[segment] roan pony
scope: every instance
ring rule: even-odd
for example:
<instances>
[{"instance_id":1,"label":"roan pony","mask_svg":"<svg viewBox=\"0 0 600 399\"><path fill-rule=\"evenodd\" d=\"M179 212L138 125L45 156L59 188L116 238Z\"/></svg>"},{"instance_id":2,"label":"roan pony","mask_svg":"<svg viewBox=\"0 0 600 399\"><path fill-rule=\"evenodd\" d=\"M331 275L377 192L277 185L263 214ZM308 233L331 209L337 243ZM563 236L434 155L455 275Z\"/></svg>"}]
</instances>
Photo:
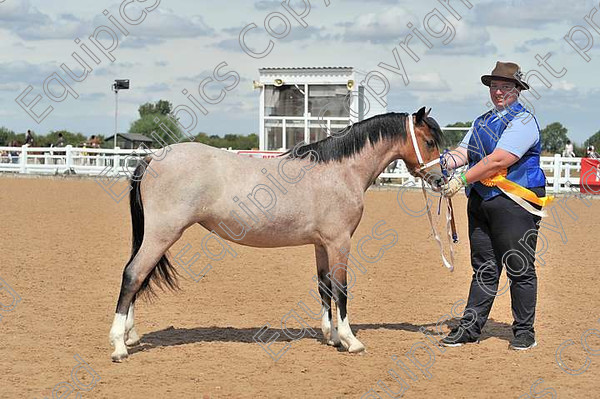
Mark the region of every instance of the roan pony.
<instances>
[{"instance_id":1,"label":"roan pony","mask_svg":"<svg viewBox=\"0 0 600 399\"><path fill-rule=\"evenodd\" d=\"M416 114L392 113L378 115L352 125L320 141L300 146L276 159L260 159L245 157L198 143L184 143L171 146L170 153L159 161L150 159L137 167L133 177L130 201L133 233L131 257L125 267L115 315L109 336L114 349L111 359L117 363L128 356L127 346L136 345L140 339L134 327L134 302L143 291L152 290L149 281L177 289L176 270L171 264L166 253L188 227L197 223L210 231L221 232L218 236L243 245L266 248L314 244L315 250L319 290L322 302L322 330L325 342L330 345L342 346L351 353L361 352L366 347L352 334L347 309L347 280L345 267L333 267L339 264L346 265L347 255L340 250L350 248L351 239L362 217L365 192L387 165L397 159L402 159L413 176L421 176L436 189L443 183L439 160L439 150L442 134L440 126L422 107ZM333 324L331 305L332 295L337 308L337 331ZM249 201L245 203L238 198L246 193ZM271 173L277 171L278 179Z\"/></svg>"}]
</instances>

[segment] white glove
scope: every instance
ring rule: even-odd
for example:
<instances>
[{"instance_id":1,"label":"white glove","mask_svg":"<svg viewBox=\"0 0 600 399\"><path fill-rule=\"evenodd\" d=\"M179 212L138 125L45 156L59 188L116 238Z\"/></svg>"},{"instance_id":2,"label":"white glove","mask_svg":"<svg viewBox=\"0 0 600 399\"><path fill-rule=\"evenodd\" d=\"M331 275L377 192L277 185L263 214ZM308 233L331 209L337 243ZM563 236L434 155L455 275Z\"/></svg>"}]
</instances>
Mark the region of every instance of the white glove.
<instances>
[{"instance_id":1,"label":"white glove","mask_svg":"<svg viewBox=\"0 0 600 399\"><path fill-rule=\"evenodd\" d=\"M441 191L444 196L448 198L450 198L455 195L458 191L464 187L465 185L462 179L458 176L455 176L451 179L441 187Z\"/></svg>"}]
</instances>

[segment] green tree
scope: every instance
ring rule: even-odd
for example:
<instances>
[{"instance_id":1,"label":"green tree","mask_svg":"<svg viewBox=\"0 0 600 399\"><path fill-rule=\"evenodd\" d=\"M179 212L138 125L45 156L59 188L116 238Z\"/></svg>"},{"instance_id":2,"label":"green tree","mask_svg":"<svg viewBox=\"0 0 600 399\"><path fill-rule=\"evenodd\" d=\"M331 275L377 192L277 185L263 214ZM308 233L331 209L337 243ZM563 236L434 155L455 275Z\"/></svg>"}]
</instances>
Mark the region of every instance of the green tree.
<instances>
[{"instance_id":1,"label":"green tree","mask_svg":"<svg viewBox=\"0 0 600 399\"><path fill-rule=\"evenodd\" d=\"M576 157L581 157L585 156L586 152L584 147L572 141L573 147L573 152L574 152Z\"/></svg>"},{"instance_id":2,"label":"green tree","mask_svg":"<svg viewBox=\"0 0 600 399\"><path fill-rule=\"evenodd\" d=\"M253 133L247 136L231 134L227 134L223 137L216 135L211 135L209 136L205 133L201 133L196 136L195 141L218 148L230 148L238 150L249 150L258 148L259 144L259 139L257 134Z\"/></svg>"},{"instance_id":3,"label":"green tree","mask_svg":"<svg viewBox=\"0 0 600 399\"><path fill-rule=\"evenodd\" d=\"M70 145L78 147L81 147L83 143L87 141L87 138L81 133L75 133L65 130L59 130L55 131L50 131L47 135L41 136L36 136L36 146L48 147L54 144L58 141L58 134L62 133L64 140L65 145Z\"/></svg>"},{"instance_id":4,"label":"green tree","mask_svg":"<svg viewBox=\"0 0 600 399\"><path fill-rule=\"evenodd\" d=\"M129 129L129 133L140 133L150 138L154 138L152 134L154 132L159 136L164 143L159 142L155 144L160 146L169 145L182 141L182 137L185 139L179 127L169 116L161 114L147 114L132 123ZM166 132L160 127L162 123L169 131Z\"/></svg>"},{"instance_id":5,"label":"green tree","mask_svg":"<svg viewBox=\"0 0 600 399\"><path fill-rule=\"evenodd\" d=\"M164 100L160 100L154 103L149 102L141 105L138 109L140 118L132 123L129 129L129 133L139 133L153 139L153 131L161 140L155 144L161 147L179 142L186 138L172 116L169 115L172 110L172 104L168 101ZM165 125L166 129L161 129L161 124ZM167 128L171 132L164 132Z\"/></svg>"},{"instance_id":6,"label":"green tree","mask_svg":"<svg viewBox=\"0 0 600 399\"><path fill-rule=\"evenodd\" d=\"M154 103L148 102L139 106L138 110L140 117L144 117L146 115L156 114L167 115L171 113L172 109L172 105L169 101L165 100L160 100Z\"/></svg>"},{"instance_id":7,"label":"green tree","mask_svg":"<svg viewBox=\"0 0 600 399\"><path fill-rule=\"evenodd\" d=\"M559 122L555 122L548 125L543 129L541 131L541 147L542 151L549 152L553 154L561 153L568 139L567 134L568 130Z\"/></svg>"},{"instance_id":8,"label":"green tree","mask_svg":"<svg viewBox=\"0 0 600 399\"><path fill-rule=\"evenodd\" d=\"M594 134L587 139L584 143L584 150L588 147L586 146L592 145L596 148L596 152L600 151L600 130Z\"/></svg>"},{"instance_id":9,"label":"green tree","mask_svg":"<svg viewBox=\"0 0 600 399\"><path fill-rule=\"evenodd\" d=\"M445 141L444 145L452 149L458 146L468 131L466 130L444 130L444 141ZM461 127L468 128L473 124L472 120L467 122L456 122L452 124L447 125L446 127Z\"/></svg>"},{"instance_id":10,"label":"green tree","mask_svg":"<svg viewBox=\"0 0 600 399\"><path fill-rule=\"evenodd\" d=\"M4 127L0 127L0 146L6 146L10 145L11 142L16 139L16 135L15 132L9 129Z\"/></svg>"}]
</instances>

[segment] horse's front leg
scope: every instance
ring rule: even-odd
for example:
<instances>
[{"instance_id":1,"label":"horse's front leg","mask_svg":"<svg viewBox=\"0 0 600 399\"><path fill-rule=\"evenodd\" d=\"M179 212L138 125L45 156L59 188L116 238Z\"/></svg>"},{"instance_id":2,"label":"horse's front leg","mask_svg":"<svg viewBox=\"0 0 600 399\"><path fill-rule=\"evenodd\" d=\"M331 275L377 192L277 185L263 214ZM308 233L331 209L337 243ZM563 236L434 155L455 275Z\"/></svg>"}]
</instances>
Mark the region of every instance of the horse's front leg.
<instances>
[{"instance_id":1,"label":"horse's front leg","mask_svg":"<svg viewBox=\"0 0 600 399\"><path fill-rule=\"evenodd\" d=\"M330 277L333 288L333 292L337 310L337 329L342 346L347 349L350 353L358 353L364 351L365 347L354 335L350 327L349 319L347 309L347 259L337 250L330 258ZM341 247L350 248L349 243Z\"/></svg>"},{"instance_id":2,"label":"horse's front leg","mask_svg":"<svg viewBox=\"0 0 600 399\"><path fill-rule=\"evenodd\" d=\"M322 303L322 310L321 327L325 343L332 346L340 346L341 343L337 331L334 326L332 316L331 304L332 294L332 285L328 274L329 270L329 262L327 252L324 246L315 245L315 251L317 266L318 284L318 288Z\"/></svg>"}]
</instances>

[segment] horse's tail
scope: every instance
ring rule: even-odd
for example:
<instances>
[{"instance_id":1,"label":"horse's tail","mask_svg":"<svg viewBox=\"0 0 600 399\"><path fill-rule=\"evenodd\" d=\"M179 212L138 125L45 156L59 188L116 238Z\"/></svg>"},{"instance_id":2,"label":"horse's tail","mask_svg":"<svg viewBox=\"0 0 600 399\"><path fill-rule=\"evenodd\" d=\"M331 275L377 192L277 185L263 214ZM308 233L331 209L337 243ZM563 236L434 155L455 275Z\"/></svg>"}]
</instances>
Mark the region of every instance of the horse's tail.
<instances>
[{"instance_id":1,"label":"horse's tail","mask_svg":"<svg viewBox=\"0 0 600 399\"><path fill-rule=\"evenodd\" d=\"M132 188L130 192L130 206L132 225L132 250L128 265L131 263L137 254L142 244L144 236L144 212L140 188L140 184L150 159L141 162L136 168L130 182ZM151 281L162 288L165 286L170 289L175 290L179 288L177 281L177 270L171 263L166 253L165 253L144 280L136 296L140 294L146 294L150 297L155 295L154 288L150 283Z\"/></svg>"}]
</instances>

